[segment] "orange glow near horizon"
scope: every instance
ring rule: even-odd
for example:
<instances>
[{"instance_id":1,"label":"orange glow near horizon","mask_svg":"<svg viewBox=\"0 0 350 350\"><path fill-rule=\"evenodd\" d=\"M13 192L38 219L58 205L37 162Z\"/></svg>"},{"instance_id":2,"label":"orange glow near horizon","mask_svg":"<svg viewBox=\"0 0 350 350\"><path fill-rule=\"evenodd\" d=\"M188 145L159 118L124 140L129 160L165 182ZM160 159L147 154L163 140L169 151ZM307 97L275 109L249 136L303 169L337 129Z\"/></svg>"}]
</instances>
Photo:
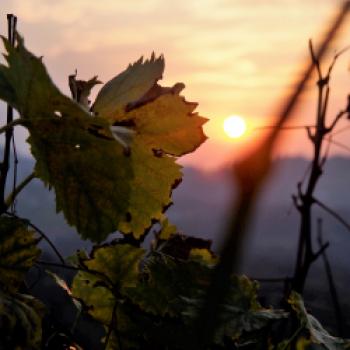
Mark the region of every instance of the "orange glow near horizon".
<instances>
[{"instance_id":1,"label":"orange glow near horizon","mask_svg":"<svg viewBox=\"0 0 350 350\"><path fill-rule=\"evenodd\" d=\"M149 57L151 53L164 54L166 66L160 86L172 86L177 82L183 82L187 87L182 93L188 101L198 102L197 112L210 120L203 126L208 139L196 152L181 158L181 162L197 167L214 169L239 156L258 142L269 131L260 127L274 124L273 116L282 98L290 92L300 72L300 66L305 60L309 60L308 41L311 37L316 45L325 27L337 8L335 0L263 0L199 0L172 2L161 0L132 0L125 2L110 0L99 2L92 0L64 0L53 2L45 0L1 0L2 14L13 13L18 16L18 30L24 37L28 49L43 59L53 80L64 94L70 95L67 77L77 69L79 78L84 80L96 75L105 83L141 56ZM350 77L348 66L350 53L346 53L338 60L332 76L330 103L328 111L330 119L345 107ZM279 156L310 155L311 149L304 129L281 132L281 142L276 152ZM290 125L309 125L313 123L317 96L316 79L312 78L298 109ZM230 138L223 130L223 121L233 112L245 117L247 130L240 138ZM334 44L322 65L326 68L333 57L334 52L348 46L350 39L343 34L350 30L350 21ZM19 153L30 155L30 150L25 142L26 133L17 137ZM337 134L334 141L349 145L349 133ZM349 154L345 149L332 145L331 154ZM7 33L6 21L3 16L0 25L0 34ZM98 87L91 96L91 101L97 95ZM0 118L3 113L0 105Z\"/></svg>"}]
</instances>

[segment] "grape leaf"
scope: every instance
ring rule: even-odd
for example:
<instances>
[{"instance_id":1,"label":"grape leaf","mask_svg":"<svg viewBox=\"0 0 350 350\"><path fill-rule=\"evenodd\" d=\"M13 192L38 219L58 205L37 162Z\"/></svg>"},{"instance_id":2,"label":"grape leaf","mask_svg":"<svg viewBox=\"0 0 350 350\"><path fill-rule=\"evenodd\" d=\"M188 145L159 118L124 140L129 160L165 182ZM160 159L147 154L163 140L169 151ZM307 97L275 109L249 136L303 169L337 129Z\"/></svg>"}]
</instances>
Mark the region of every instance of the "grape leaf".
<instances>
[{"instance_id":1,"label":"grape leaf","mask_svg":"<svg viewBox=\"0 0 350 350\"><path fill-rule=\"evenodd\" d=\"M40 58L36 57L25 49L22 39L18 36L17 44L13 49L5 38L8 66L0 65L0 88L4 85L6 91L0 91L0 97L14 106L19 112L30 133L29 141L33 155L37 161L35 170L37 175L46 185L55 189L57 210L63 212L69 224L74 225L82 236L97 241L102 241L108 234L117 230L138 238L145 234L155 221L161 219L163 211L171 204L170 192L181 180L181 167L175 163L175 157L193 151L205 138L201 126L206 120L193 113L195 105L187 102L178 95L183 85L177 84L172 88L161 88L158 92L156 81L161 78L164 67L163 57L157 59L153 56L150 60L137 62L103 87L93 109L100 117L94 117L69 98L63 95L52 82ZM146 100L144 105L126 110L127 105L149 95L148 91L155 91L156 96L154 100ZM127 132L128 140L123 140L119 134L123 131ZM116 111L112 117L108 112L111 108Z\"/></svg>"},{"instance_id":2,"label":"grape leaf","mask_svg":"<svg viewBox=\"0 0 350 350\"><path fill-rule=\"evenodd\" d=\"M163 75L164 67L164 59L161 55L157 59L153 53L150 59L144 61L142 56L138 61L133 64L129 65L127 69L105 84L99 92L93 105L93 111L99 115L103 115L106 118L113 121L116 116L123 116L125 109L129 103L137 100L146 94Z\"/></svg>"},{"instance_id":3,"label":"grape leaf","mask_svg":"<svg viewBox=\"0 0 350 350\"><path fill-rule=\"evenodd\" d=\"M138 137L145 147L151 149L160 150L165 153L176 156L180 156L195 150L206 138L202 130L202 125L208 120L198 116L194 111L197 105L196 103L189 103L181 96L171 93L162 95L150 102L125 114L122 118L115 119L116 123L124 120L134 125L134 129L137 133Z\"/></svg>"},{"instance_id":4,"label":"grape leaf","mask_svg":"<svg viewBox=\"0 0 350 350\"><path fill-rule=\"evenodd\" d=\"M31 146L31 151L37 161L35 171L39 178L43 180L46 185L55 187L56 196L56 207L58 211L62 210L68 223L75 226L82 237L97 241L105 239L108 234L116 230L119 222L125 220L128 206L130 187L130 180L133 175L129 159L124 155L122 147L112 139L98 134L99 130L106 130L91 119L83 119L57 118L30 123L28 127L30 134L28 141Z\"/></svg>"},{"instance_id":5,"label":"grape leaf","mask_svg":"<svg viewBox=\"0 0 350 350\"><path fill-rule=\"evenodd\" d=\"M129 289L129 296L133 302L138 305L144 310L155 315L175 317L180 317L185 305L183 298L197 295L198 291L208 286L210 279L211 270L204 265L191 261L182 261L163 254L155 253L145 264L144 277L137 287Z\"/></svg>"},{"instance_id":6,"label":"grape leaf","mask_svg":"<svg viewBox=\"0 0 350 350\"><path fill-rule=\"evenodd\" d=\"M37 248L38 238L35 236L33 231L29 230L23 221L15 218L6 217L2 216L0 220L0 287L4 290L16 291L23 281L24 276L34 263L40 254L40 250Z\"/></svg>"},{"instance_id":7,"label":"grape leaf","mask_svg":"<svg viewBox=\"0 0 350 350\"><path fill-rule=\"evenodd\" d=\"M129 212L131 216L131 221L122 223L118 228L125 233L133 233L135 238L140 238L153 221L162 219L162 211L171 204L169 193L181 179L180 166L175 163L176 157L194 151L206 138L201 127L207 120L194 113L197 104L188 102L177 94L182 90L176 87L183 84L175 84L174 88L163 88L155 83L161 77L164 67L159 71L163 58L156 60L153 56L147 63L137 62L105 85L92 108L100 119L104 119L110 123L111 127L126 126L135 132L131 149L131 159L135 176L131 185L130 204ZM126 89L125 94L119 96L121 89L125 89L124 80L126 85L133 83L133 89ZM105 88L109 97L108 101L101 97ZM158 61L158 70L154 68ZM135 86L140 86L136 93Z\"/></svg>"},{"instance_id":8,"label":"grape leaf","mask_svg":"<svg viewBox=\"0 0 350 350\"><path fill-rule=\"evenodd\" d=\"M281 310L263 309L257 300L257 284L244 276L232 276L231 281L230 293L221 306L218 325L214 335L214 342L219 345L225 345L225 338L229 338L232 340L239 340L242 334L256 331L265 327L273 321L288 317L288 313ZM197 318L204 301L204 293L197 298L192 296L184 299L188 306L183 313L189 325Z\"/></svg>"},{"instance_id":9,"label":"grape leaf","mask_svg":"<svg viewBox=\"0 0 350 350\"><path fill-rule=\"evenodd\" d=\"M56 206L58 212L62 210L69 224L74 225L82 236L97 241L105 239L108 234L116 230L120 221L126 220L129 196L130 180L133 176L130 162L124 153L124 149L113 137L108 125L102 120L95 120L76 103L61 93L52 82L40 58L36 57L24 48L23 40L18 36L17 46L13 49L4 38L4 43L8 52L7 59L9 66L0 66L0 82L2 77L9 81L16 97L16 102L14 106L27 121L26 126L31 134L28 140L31 146L31 151L36 159L35 173L48 187L54 187L56 194ZM0 91L0 97L6 100L6 96Z\"/></svg>"},{"instance_id":10,"label":"grape leaf","mask_svg":"<svg viewBox=\"0 0 350 350\"><path fill-rule=\"evenodd\" d=\"M4 56L7 62L8 66L0 65L0 82L7 82L6 83L6 88L2 88L0 83L0 98L9 103L19 112L21 118L34 119L51 118L58 114L63 115L70 114L78 117L85 116L83 110L75 106L73 114L71 100L60 92L53 83L46 70L41 57L36 57L25 48L23 39L16 33L17 46L13 47L6 38L2 37L3 42L7 52Z\"/></svg>"},{"instance_id":11,"label":"grape leaf","mask_svg":"<svg viewBox=\"0 0 350 350\"><path fill-rule=\"evenodd\" d=\"M85 268L93 271L93 273L82 271L78 272L73 281L72 288L72 295L81 300L89 307L93 305L93 308L89 311L93 317L106 325L110 323L113 307L116 301L117 296L113 294L113 289L122 295L124 294L126 289L136 285L138 279L139 269L139 265L145 253L143 249L134 247L127 244L109 244L94 248L91 259L84 260L80 259L80 262Z\"/></svg>"},{"instance_id":12,"label":"grape leaf","mask_svg":"<svg viewBox=\"0 0 350 350\"><path fill-rule=\"evenodd\" d=\"M17 293L5 293L0 290L0 330L1 348L6 349L29 349L27 350L41 349L42 327L42 319L44 311L44 307L43 304L31 296Z\"/></svg>"},{"instance_id":13,"label":"grape leaf","mask_svg":"<svg viewBox=\"0 0 350 350\"><path fill-rule=\"evenodd\" d=\"M168 157L155 157L152 151L148 150L141 142L134 140L130 157L133 166L132 168L134 177L130 182L130 188L128 214L128 219L120 223L118 229L124 233L132 233L135 238L141 237L153 223L153 222L162 218L164 209L172 203L169 194L171 191L181 180L182 175L180 171L181 167Z\"/></svg>"},{"instance_id":14,"label":"grape leaf","mask_svg":"<svg viewBox=\"0 0 350 350\"><path fill-rule=\"evenodd\" d=\"M323 345L326 349L331 350L335 350L350 349L350 340L343 339L336 337L330 335L323 327L317 319L306 311L303 301L300 295L296 292L292 292L288 300L288 301L296 313L302 325L306 328L310 335L310 338L313 343Z\"/></svg>"}]
</instances>

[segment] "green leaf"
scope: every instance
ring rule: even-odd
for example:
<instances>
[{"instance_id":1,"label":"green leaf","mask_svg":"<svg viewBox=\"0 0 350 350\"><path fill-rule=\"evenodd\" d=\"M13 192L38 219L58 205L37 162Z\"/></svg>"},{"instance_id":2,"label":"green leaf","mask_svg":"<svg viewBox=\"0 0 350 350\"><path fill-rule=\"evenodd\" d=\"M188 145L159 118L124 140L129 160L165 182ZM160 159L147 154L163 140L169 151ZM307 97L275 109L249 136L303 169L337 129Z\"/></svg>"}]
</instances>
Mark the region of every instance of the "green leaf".
<instances>
[{"instance_id":1,"label":"green leaf","mask_svg":"<svg viewBox=\"0 0 350 350\"><path fill-rule=\"evenodd\" d=\"M56 194L56 207L58 212L62 210L68 223L75 226L81 235L94 241L100 241L105 239L109 233L117 230L119 222L126 220L129 203L130 181L133 177L130 161L124 154L123 149L118 143L108 136L105 128L91 118L71 119L67 117L32 122L28 127L30 134L28 141L31 146L31 151L37 161L35 169L37 176L48 186L54 186Z\"/></svg>"},{"instance_id":2,"label":"green leaf","mask_svg":"<svg viewBox=\"0 0 350 350\"><path fill-rule=\"evenodd\" d=\"M5 217L4 216L0 218L0 287L4 290L16 291L22 282L25 275L32 266L40 254L40 251L37 247L38 240L33 231L29 230L23 221L15 218Z\"/></svg>"},{"instance_id":3,"label":"green leaf","mask_svg":"<svg viewBox=\"0 0 350 350\"><path fill-rule=\"evenodd\" d=\"M58 113L64 115L71 112L71 100L60 92L54 84L49 76L45 67L42 62L42 57L36 57L26 49L22 38L17 33L16 37L17 45L13 48L6 38L2 37L7 53L5 56L8 66L0 65L0 82L7 82L6 88L2 89L0 84L0 98L9 103L18 111L22 118L33 119L51 118ZM75 113L77 117L83 115L83 111L77 106ZM7 92L11 90L11 95Z\"/></svg>"},{"instance_id":4,"label":"green leaf","mask_svg":"<svg viewBox=\"0 0 350 350\"><path fill-rule=\"evenodd\" d=\"M191 259L199 261L203 261L206 265L210 260L205 261L204 257L212 256L214 259L214 255L210 249L212 242L211 240L206 240L201 238L184 235L185 234L175 233L170 236L167 240L161 242L160 246L157 250L165 254L178 259L187 260ZM213 264L213 259L211 259L210 263ZM164 227L167 229L169 227Z\"/></svg>"},{"instance_id":5,"label":"green leaf","mask_svg":"<svg viewBox=\"0 0 350 350\"><path fill-rule=\"evenodd\" d=\"M18 37L17 44L14 48L4 39L7 55L8 66L0 65L0 98L12 104L19 112L30 133L29 141L33 155L37 161L35 170L37 175L46 185L55 189L57 210L63 212L69 224L74 225L83 237L96 241L103 241L108 234L118 230L138 238L146 234L154 222L161 219L164 211L171 203L170 192L181 180L180 166L175 163L176 157L192 151L205 140L201 125L207 120L193 113L196 104L188 103L178 95L184 84L176 84L171 88L162 88L155 82L162 77L164 66L163 58L152 58L144 62L140 60L103 87L93 107L100 117L94 117L75 102L62 94L52 82L40 58L36 57L25 49L22 38ZM134 108L126 107L134 102Z\"/></svg>"},{"instance_id":6,"label":"green leaf","mask_svg":"<svg viewBox=\"0 0 350 350\"><path fill-rule=\"evenodd\" d=\"M230 292L226 300L222 303L219 318L218 326L214 335L214 342L220 345L224 345L227 338L238 342L243 333L255 332L267 326L273 321L286 318L288 314L281 310L266 309L261 307L257 300L257 284L244 276L233 276L231 280L231 285ZM197 319L199 311L203 304L204 298L203 294L196 298L191 296L184 301L189 305L183 313L190 325L192 321Z\"/></svg>"},{"instance_id":7,"label":"green leaf","mask_svg":"<svg viewBox=\"0 0 350 350\"><path fill-rule=\"evenodd\" d=\"M0 290L0 332L1 346L5 349L21 349L26 350L37 349L41 349L42 327L42 317L44 312L44 308L43 304L31 296L17 293L12 294L7 294Z\"/></svg>"},{"instance_id":8,"label":"green leaf","mask_svg":"<svg viewBox=\"0 0 350 350\"><path fill-rule=\"evenodd\" d=\"M175 317L180 317L186 305L183 298L195 297L204 288L208 286L210 280L211 270L204 265L191 261L182 261L163 254L154 253L145 264L144 273L144 277L137 287L129 290L129 296L133 302L141 307L145 311L155 315Z\"/></svg>"},{"instance_id":9,"label":"green leaf","mask_svg":"<svg viewBox=\"0 0 350 350\"><path fill-rule=\"evenodd\" d=\"M63 211L68 223L75 226L84 238L89 238L95 241L100 241L106 238L109 233L116 231L120 221L126 220L129 196L129 183L133 176L130 162L125 155L123 147L114 139L108 125L101 120L95 120L75 102L62 94L52 82L40 58L35 57L24 46L23 41L19 36L16 47L12 48L4 38L5 46L8 52L7 60L9 66L0 66L0 82L2 77L8 81L14 91L16 102L14 106L23 118L27 119L26 125L30 133L28 141L31 146L31 151L37 161L35 169L36 174L46 185L55 189L57 211ZM6 96L0 90L0 97L9 102Z\"/></svg>"},{"instance_id":10,"label":"green leaf","mask_svg":"<svg viewBox=\"0 0 350 350\"><path fill-rule=\"evenodd\" d=\"M292 292L290 296L288 301L296 313L301 323L308 331L310 335L311 340L313 343L323 345L326 349L331 350L335 350L350 349L350 341L336 337L332 336L325 330L317 319L306 311L303 301L300 295L296 292Z\"/></svg>"},{"instance_id":11,"label":"green leaf","mask_svg":"<svg viewBox=\"0 0 350 350\"><path fill-rule=\"evenodd\" d=\"M134 247L126 244L110 244L94 248L91 259L86 260L81 262L85 268L94 271L90 272L80 271L74 278L72 286L72 295L81 300L88 306L89 312L93 317L105 325L109 325L112 317L112 311L117 299L124 295L127 289L136 285L138 280L139 268L140 263L145 253L144 249Z\"/></svg>"},{"instance_id":12,"label":"green leaf","mask_svg":"<svg viewBox=\"0 0 350 350\"><path fill-rule=\"evenodd\" d=\"M164 60L162 56L155 58L154 53L150 59L144 61L142 56L137 62L131 65L124 71L105 84L98 94L93 106L93 111L98 114L109 120L114 121L116 117L120 117L123 116L125 109L129 103L138 100L143 97L162 76L164 69Z\"/></svg>"}]
</instances>

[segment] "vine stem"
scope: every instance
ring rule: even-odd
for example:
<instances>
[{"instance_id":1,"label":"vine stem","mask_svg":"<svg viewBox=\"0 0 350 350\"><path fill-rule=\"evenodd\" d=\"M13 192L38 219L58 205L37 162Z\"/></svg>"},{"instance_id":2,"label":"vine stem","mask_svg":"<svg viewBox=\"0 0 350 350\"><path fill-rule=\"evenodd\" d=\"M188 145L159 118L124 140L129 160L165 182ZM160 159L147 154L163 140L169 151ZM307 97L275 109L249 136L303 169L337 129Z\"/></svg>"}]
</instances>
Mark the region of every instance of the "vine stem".
<instances>
[{"instance_id":1,"label":"vine stem","mask_svg":"<svg viewBox=\"0 0 350 350\"><path fill-rule=\"evenodd\" d=\"M7 127L13 123L13 110L12 106L8 104L7 107L7 123L5 133L6 131L5 138L5 143L4 147L3 160L1 164L0 189L0 196L1 214L6 210L5 201L5 191L7 176L10 164L10 151L11 141L13 137L13 126ZM8 39L11 46L15 46L15 36L17 20L17 17L12 14L7 14L8 28Z\"/></svg>"},{"instance_id":2,"label":"vine stem","mask_svg":"<svg viewBox=\"0 0 350 350\"><path fill-rule=\"evenodd\" d=\"M12 129L13 129L14 126L20 125L24 125L26 123L26 119L22 118L18 118L8 123L2 127L0 129L0 134L7 132Z\"/></svg>"},{"instance_id":3,"label":"vine stem","mask_svg":"<svg viewBox=\"0 0 350 350\"><path fill-rule=\"evenodd\" d=\"M76 267L71 265L65 264L56 263L43 261L41 260L37 260L36 263L40 265L44 265L49 266L56 267L79 272L80 271L92 274L103 278L113 287L114 287L114 284L108 276L103 273L99 271L89 269L85 267Z\"/></svg>"},{"instance_id":4,"label":"vine stem","mask_svg":"<svg viewBox=\"0 0 350 350\"><path fill-rule=\"evenodd\" d=\"M5 202L6 208L7 208L12 204L19 193L36 177L35 172L33 172L25 178L12 192L7 198Z\"/></svg>"}]
</instances>

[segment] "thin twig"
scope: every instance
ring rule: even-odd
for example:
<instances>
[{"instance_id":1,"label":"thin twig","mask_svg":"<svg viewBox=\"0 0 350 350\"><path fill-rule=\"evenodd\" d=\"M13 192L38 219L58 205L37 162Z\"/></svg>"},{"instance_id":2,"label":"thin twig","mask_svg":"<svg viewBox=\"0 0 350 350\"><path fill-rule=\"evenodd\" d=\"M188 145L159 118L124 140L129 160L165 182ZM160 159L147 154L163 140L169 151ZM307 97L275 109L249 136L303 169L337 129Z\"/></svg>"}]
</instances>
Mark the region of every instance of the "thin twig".
<instances>
[{"instance_id":1,"label":"thin twig","mask_svg":"<svg viewBox=\"0 0 350 350\"><path fill-rule=\"evenodd\" d=\"M336 141L332 138L328 138L326 137L325 139L330 142L330 143L350 152L350 147L348 147L348 146L344 144L339 142L340 141Z\"/></svg>"},{"instance_id":2,"label":"thin twig","mask_svg":"<svg viewBox=\"0 0 350 350\"><path fill-rule=\"evenodd\" d=\"M263 126L255 127L253 130L273 129L285 130L289 130L300 129L311 128L309 129L315 128L315 125L291 125L287 126L271 125L266 125L268 126Z\"/></svg>"},{"instance_id":3,"label":"thin twig","mask_svg":"<svg viewBox=\"0 0 350 350\"><path fill-rule=\"evenodd\" d=\"M109 325L108 330L105 341L104 345L104 349L106 350L108 346L109 340L112 334L116 319L116 315L118 303L118 301L116 301L113 308L112 313L111 321ZM116 337L118 344L118 349L122 350L122 346L121 341L119 336L116 336Z\"/></svg>"},{"instance_id":4,"label":"thin twig","mask_svg":"<svg viewBox=\"0 0 350 350\"><path fill-rule=\"evenodd\" d=\"M13 133L12 142L13 153L14 161L13 181L12 193L14 193L17 186L17 177L18 163L19 163L16 146L15 139L15 133ZM11 210L14 214L16 211L16 199L14 196L14 199L11 204Z\"/></svg>"},{"instance_id":5,"label":"thin twig","mask_svg":"<svg viewBox=\"0 0 350 350\"><path fill-rule=\"evenodd\" d=\"M329 132L333 131L333 130L341 118L349 112L346 110L341 110L341 112L340 110L334 119L331 125L327 128L327 132Z\"/></svg>"},{"instance_id":6,"label":"thin twig","mask_svg":"<svg viewBox=\"0 0 350 350\"><path fill-rule=\"evenodd\" d=\"M35 268L35 269L38 273L37 277L31 284L27 286L27 289L30 290L39 282L42 276L42 272L41 268L37 267L39 266L34 265L31 267Z\"/></svg>"},{"instance_id":7,"label":"thin twig","mask_svg":"<svg viewBox=\"0 0 350 350\"><path fill-rule=\"evenodd\" d=\"M100 277L106 280L111 286L112 289L115 285L108 276L101 272L96 270L93 270L83 266L79 267L74 266L66 264L62 264L50 262L39 260L35 262L40 265L52 266L53 267L61 268L78 272L80 271L92 274Z\"/></svg>"},{"instance_id":8,"label":"thin twig","mask_svg":"<svg viewBox=\"0 0 350 350\"><path fill-rule=\"evenodd\" d=\"M330 263L327 255L325 251L323 251L322 254L327 277L329 286L330 292L332 299L334 310L337 322L338 330L340 336L343 336L344 331L343 326L343 318L341 306L338 295ZM320 217L317 221L318 233L318 242L321 247L324 244L322 234L322 220Z\"/></svg>"},{"instance_id":9,"label":"thin twig","mask_svg":"<svg viewBox=\"0 0 350 350\"><path fill-rule=\"evenodd\" d=\"M7 128L3 131L6 132L5 137L5 143L2 163L1 165L0 188L0 204L1 208L0 209L2 214L6 210L5 201L5 191L7 176L9 169L10 163L9 165L10 159L10 150L11 142L13 135L13 127L7 127L13 123L13 108L9 103L7 106L7 125L0 129L0 134L2 129ZM7 14L8 28L8 40L10 45L13 46L15 45L15 37L17 18L12 14Z\"/></svg>"},{"instance_id":10,"label":"thin twig","mask_svg":"<svg viewBox=\"0 0 350 350\"><path fill-rule=\"evenodd\" d=\"M327 75L329 78L331 74L337 60L340 56L350 49L350 46L346 46L346 47L336 53L333 58L332 62L329 67Z\"/></svg>"},{"instance_id":11,"label":"thin twig","mask_svg":"<svg viewBox=\"0 0 350 350\"><path fill-rule=\"evenodd\" d=\"M333 131L333 136L337 135L346 131L350 129L350 126L348 125L344 127L334 132Z\"/></svg>"},{"instance_id":12,"label":"thin twig","mask_svg":"<svg viewBox=\"0 0 350 350\"><path fill-rule=\"evenodd\" d=\"M35 172L33 172L25 178L13 191L7 198L5 202L7 208L13 203L19 193L36 177L35 174Z\"/></svg>"},{"instance_id":13,"label":"thin twig","mask_svg":"<svg viewBox=\"0 0 350 350\"><path fill-rule=\"evenodd\" d=\"M12 129L14 126L21 125L25 126L26 125L28 121L27 120L22 118L18 118L7 124L2 127L0 127L0 134L4 133Z\"/></svg>"},{"instance_id":14,"label":"thin twig","mask_svg":"<svg viewBox=\"0 0 350 350\"><path fill-rule=\"evenodd\" d=\"M249 277L250 279L255 280L262 283L279 283L283 282L284 283L292 280L292 278L291 277L287 277L271 278L261 278Z\"/></svg>"},{"instance_id":15,"label":"thin twig","mask_svg":"<svg viewBox=\"0 0 350 350\"><path fill-rule=\"evenodd\" d=\"M318 76L319 81L320 81L324 78L323 77L320 65L320 61L318 57L316 55L314 51L312 40L310 38L309 43L309 48L310 54L312 61L313 64L316 68Z\"/></svg>"},{"instance_id":16,"label":"thin twig","mask_svg":"<svg viewBox=\"0 0 350 350\"><path fill-rule=\"evenodd\" d=\"M350 231L350 224L336 212L317 199L314 198L313 200L315 204L316 204L323 209L332 216L336 219L349 231Z\"/></svg>"},{"instance_id":17,"label":"thin twig","mask_svg":"<svg viewBox=\"0 0 350 350\"><path fill-rule=\"evenodd\" d=\"M323 244L319 249L313 256L313 261L316 261L320 255L322 255L329 246L330 244L331 243L327 242Z\"/></svg>"},{"instance_id":18,"label":"thin twig","mask_svg":"<svg viewBox=\"0 0 350 350\"><path fill-rule=\"evenodd\" d=\"M325 141L328 141L325 152L322 158L320 166L322 167L320 168L323 168L329 156L331 143L332 143L332 136L331 134L328 138L324 138L327 140Z\"/></svg>"}]
</instances>

